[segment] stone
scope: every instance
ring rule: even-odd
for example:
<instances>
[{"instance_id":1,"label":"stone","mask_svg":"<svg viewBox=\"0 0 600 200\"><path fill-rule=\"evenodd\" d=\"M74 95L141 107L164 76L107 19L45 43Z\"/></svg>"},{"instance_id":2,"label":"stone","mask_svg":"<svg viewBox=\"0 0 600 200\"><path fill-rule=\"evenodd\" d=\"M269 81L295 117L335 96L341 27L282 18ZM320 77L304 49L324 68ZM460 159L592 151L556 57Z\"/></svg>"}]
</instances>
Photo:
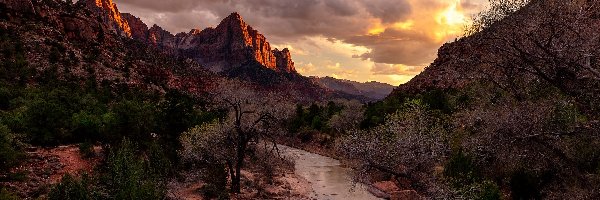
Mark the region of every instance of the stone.
<instances>
[{"instance_id":1,"label":"stone","mask_svg":"<svg viewBox=\"0 0 600 200\"><path fill-rule=\"evenodd\" d=\"M121 14L118 10L117 6L110 0L83 0L79 1L92 11L98 13L104 23L108 25L109 29L122 36L127 37L131 37L131 29L127 21L122 18Z\"/></svg>"},{"instance_id":2,"label":"stone","mask_svg":"<svg viewBox=\"0 0 600 200\"><path fill-rule=\"evenodd\" d=\"M148 37L149 32L149 28L148 27L145 23L143 23L141 19L131 14L127 13L122 13L121 15L124 20L126 20L129 25L131 32L131 37L138 40L142 41L146 41Z\"/></svg>"},{"instance_id":3,"label":"stone","mask_svg":"<svg viewBox=\"0 0 600 200\"><path fill-rule=\"evenodd\" d=\"M424 198L419 195L415 190L401 190L403 191L398 191L391 194L390 200L423 200Z\"/></svg>"},{"instance_id":4,"label":"stone","mask_svg":"<svg viewBox=\"0 0 600 200\"><path fill-rule=\"evenodd\" d=\"M391 194L395 192L400 191L400 188L396 186L396 185L394 182L390 181L380 181L382 182L377 182L373 184L373 188L374 187L379 190L389 194Z\"/></svg>"},{"instance_id":5,"label":"stone","mask_svg":"<svg viewBox=\"0 0 600 200\"><path fill-rule=\"evenodd\" d=\"M294 66L294 62L292 60L290 51L286 48L284 48L284 49L280 51L277 49L273 50L273 54L275 55L276 61L276 66L278 71L291 73L289 72L296 72L296 70Z\"/></svg>"}]
</instances>

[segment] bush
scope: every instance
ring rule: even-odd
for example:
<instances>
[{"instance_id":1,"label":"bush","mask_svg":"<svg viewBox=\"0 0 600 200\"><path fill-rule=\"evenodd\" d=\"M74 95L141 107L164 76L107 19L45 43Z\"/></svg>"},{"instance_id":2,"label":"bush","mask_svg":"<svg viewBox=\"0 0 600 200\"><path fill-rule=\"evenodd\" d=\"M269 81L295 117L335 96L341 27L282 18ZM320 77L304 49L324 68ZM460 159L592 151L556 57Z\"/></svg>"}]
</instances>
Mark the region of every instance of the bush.
<instances>
[{"instance_id":1,"label":"bush","mask_svg":"<svg viewBox=\"0 0 600 200\"><path fill-rule=\"evenodd\" d=\"M86 142L79 144L79 150L82 157L87 158L91 158L95 156L95 152L93 144L89 142Z\"/></svg>"},{"instance_id":2,"label":"bush","mask_svg":"<svg viewBox=\"0 0 600 200\"><path fill-rule=\"evenodd\" d=\"M164 188L160 181L148 176L149 172L145 167L147 165L144 160L139 157L135 152L135 147L128 139L123 139L121 143L117 149L111 151L107 159L107 164L108 170L106 182L111 193L115 199L162 199L164 196Z\"/></svg>"},{"instance_id":3,"label":"bush","mask_svg":"<svg viewBox=\"0 0 600 200\"><path fill-rule=\"evenodd\" d=\"M115 114L117 124L115 124L116 132L118 136L124 136L137 141L146 141L150 137L150 133L155 132L157 128L159 119L157 115L158 111L154 104L152 102L136 100L125 100L117 103L113 106L111 111Z\"/></svg>"},{"instance_id":4,"label":"bush","mask_svg":"<svg viewBox=\"0 0 600 200\"><path fill-rule=\"evenodd\" d=\"M501 198L501 192L498 186L493 182L489 181L485 181L482 185L482 190L479 194L477 199L486 200L500 200Z\"/></svg>"},{"instance_id":5,"label":"bush","mask_svg":"<svg viewBox=\"0 0 600 200\"><path fill-rule=\"evenodd\" d=\"M48 200L84 200L99 199L96 193L92 190L90 185L89 180L85 174L82 179L78 180L70 175L66 173L63 177L61 182L57 184L54 188L52 188L48 196Z\"/></svg>"},{"instance_id":6,"label":"bush","mask_svg":"<svg viewBox=\"0 0 600 200\"><path fill-rule=\"evenodd\" d=\"M16 195L13 193L9 191L4 188L0 188L0 199L3 200L19 200L20 198Z\"/></svg>"},{"instance_id":7,"label":"bush","mask_svg":"<svg viewBox=\"0 0 600 200\"><path fill-rule=\"evenodd\" d=\"M11 167L15 166L19 164L21 159L24 155L24 154L18 145L16 140L14 136L6 126L0 124L0 170L5 170Z\"/></svg>"},{"instance_id":8,"label":"bush","mask_svg":"<svg viewBox=\"0 0 600 200\"><path fill-rule=\"evenodd\" d=\"M303 130L298 133L298 137L302 143L304 143L311 142L314 138L317 133L318 135L318 132L313 130Z\"/></svg>"},{"instance_id":9,"label":"bush","mask_svg":"<svg viewBox=\"0 0 600 200\"><path fill-rule=\"evenodd\" d=\"M452 154L449 160L446 164L444 168L444 175L449 178L453 181L455 185L461 186L459 185L465 185L470 184L474 182L476 177L478 177L476 171L477 173L476 167L473 162L472 158L469 156L464 154L462 150Z\"/></svg>"},{"instance_id":10,"label":"bush","mask_svg":"<svg viewBox=\"0 0 600 200\"><path fill-rule=\"evenodd\" d=\"M199 191L206 197L210 199L229 199L227 187L228 173L226 169L225 165L217 163L211 163L206 166L206 171L202 178L206 183Z\"/></svg>"},{"instance_id":11,"label":"bush","mask_svg":"<svg viewBox=\"0 0 600 200\"><path fill-rule=\"evenodd\" d=\"M149 171L155 178L161 180L169 175L173 173L172 163L165 151L157 141L153 141L150 145L147 152L148 162L147 161Z\"/></svg>"},{"instance_id":12,"label":"bush","mask_svg":"<svg viewBox=\"0 0 600 200\"><path fill-rule=\"evenodd\" d=\"M67 127L67 120L69 115L68 112L63 105L58 104L58 102L52 102L42 98L31 101L27 106L27 109L24 114L25 118L25 127L32 144L47 146L57 145L68 137L69 132L64 128Z\"/></svg>"}]
</instances>

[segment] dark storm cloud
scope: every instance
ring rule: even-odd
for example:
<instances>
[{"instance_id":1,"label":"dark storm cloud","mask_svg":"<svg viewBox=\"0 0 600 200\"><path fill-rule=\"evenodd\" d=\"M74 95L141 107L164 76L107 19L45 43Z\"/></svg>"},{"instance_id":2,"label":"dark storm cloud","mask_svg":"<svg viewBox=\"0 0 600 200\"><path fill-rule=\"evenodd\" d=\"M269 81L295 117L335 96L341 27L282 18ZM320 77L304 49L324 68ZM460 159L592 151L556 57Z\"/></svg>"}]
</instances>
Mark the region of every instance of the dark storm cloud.
<instances>
[{"instance_id":1,"label":"dark storm cloud","mask_svg":"<svg viewBox=\"0 0 600 200\"><path fill-rule=\"evenodd\" d=\"M411 13L410 5L404 0L396 0L392 1L384 0L236 0L181 0L177 1L161 0L115 0L123 10L130 11L135 15L162 15L160 21L175 22L175 24L158 24L166 29L176 32L184 31L199 25L201 21L216 24L220 21L211 19L183 20L178 22L177 18L188 18L193 12L206 11L202 14L208 16L216 16L221 19L233 12L238 12L253 26L272 37L284 37L294 39L299 37L320 35L333 38L344 38L363 33L367 30L373 18L379 18L385 23L403 19ZM172 20L163 18L175 18Z\"/></svg>"},{"instance_id":2,"label":"dark storm cloud","mask_svg":"<svg viewBox=\"0 0 600 200\"><path fill-rule=\"evenodd\" d=\"M410 4L406 1L401 1L379 0L372 0L364 2L364 5L367 9L370 14L377 18L381 19L383 23L391 23L399 21L404 20L407 15L411 12Z\"/></svg>"},{"instance_id":3,"label":"dark storm cloud","mask_svg":"<svg viewBox=\"0 0 600 200\"><path fill-rule=\"evenodd\" d=\"M343 42L367 47L371 49L370 52L360 55L354 56L364 59L370 59L376 63L401 64L412 66L418 66L426 64L425 61L431 60L435 56L431 50L439 46L439 45L435 40L412 31L406 31L400 30L388 29L384 32L376 35L367 35L355 36L345 40Z\"/></svg>"}]
</instances>

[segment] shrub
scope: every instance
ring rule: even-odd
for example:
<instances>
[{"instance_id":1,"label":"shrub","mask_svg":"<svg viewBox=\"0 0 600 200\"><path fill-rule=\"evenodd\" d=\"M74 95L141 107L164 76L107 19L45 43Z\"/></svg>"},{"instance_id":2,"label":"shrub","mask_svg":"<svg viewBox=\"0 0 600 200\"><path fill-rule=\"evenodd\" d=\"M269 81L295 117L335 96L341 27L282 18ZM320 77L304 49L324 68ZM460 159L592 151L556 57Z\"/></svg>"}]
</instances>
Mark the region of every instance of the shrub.
<instances>
[{"instance_id":1,"label":"shrub","mask_svg":"<svg viewBox=\"0 0 600 200\"><path fill-rule=\"evenodd\" d=\"M470 156L464 154L462 150L452 154L449 160L446 164L444 168L444 176L451 178L455 185L461 185L470 184L474 182L477 175L477 171L472 159Z\"/></svg>"},{"instance_id":2,"label":"shrub","mask_svg":"<svg viewBox=\"0 0 600 200\"><path fill-rule=\"evenodd\" d=\"M315 138L314 137L319 133L313 130L303 130L298 133L298 137L302 143L306 143L311 141Z\"/></svg>"},{"instance_id":3,"label":"shrub","mask_svg":"<svg viewBox=\"0 0 600 200\"><path fill-rule=\"evenodd\" d=\"M19 200L20 198L18 196L4 188L0 188L0 199L5 200Z\"/></svg>"},{"instance_id":4,"label":"shrub","mask_svg":"<svg viewBox=\"0 0 600 200\"><path fill-rule=\"evenodd\" d=\"M18 145L16 140L14 136L6 126L0 124L0 170L5 170L11 167L18 165L20 161L24 154Z\"/></svg>"},{"instance_id":5,"label":"shrub","mask_svg":"<svg viewBox=\"0 0 600 200\"><path fill-rule=\"evenodd\" d=\"M486 200L500 200L501 198L501 192L498 186L493 182L489 181L485 181L482 185L482 190L479 194L477 199Z\"/></svg>"},{"instance_id":6,"label":"shrub","mask_svg":"<svg viewBox=\"0 0 600 200\"><path fill-rule=\"evenodd\" d=\"M157 141L153 141L150 145L148 149L147 155L148 159L148 168L151 174L158 179L163 179L169 175L173 172L172 165L171 161L167 155L164 150Z\"/></svg>"},{"instance_id":7,"label":"shrub","mask_svg":"<svg viewBox=\"0 0 600 200\"><path fill-rule=\"evenodd\" d=\"M67 137L68 133L65 127L67 127L65 119L67 119L68 113L65 107L55 102L51 102L43 99L35 99L27 107L27 109L24 114L25 116L26 129L32 144L47 146L57 145Z\"/></svg>"},{"instance_id":8,"label":"shrub","mask_svg":"<svg viewBox=\"0 0 600 200\"><path fill-rule=\"evenodd\" d=\"M152 177L148 177L149 172L145 168L146 162L135 153L135 147L128 139L123 139L118 148L111 151L107 159L107 168L108 166L107 181L108 187L115 199L162 199L164 196L164 189L158 180L154 180Z\"/></svg>"},{"instance_id":9,"label":"shrub","mask_svg":"<svg viewBox=\"0 0 600 200\"><path fill-rule=\"evenodd\" d=\"M149 138L149 134L155 131L157 127L157 115L158 111L153 103L147 101L131 100L126 100L117 103L113 106L111 111L115 114L117 124L115 124L116 132L119 136L125 136L137 141Z\"/></svg>"},{"instance_id":10,"label":"shrub","mask_svg":"<svg viewBox=\"0 0 600 200\"><path fill-rule=\"evenodd\" d=\"M70 175L66 173L63 177L60 183L59 183L54 187L51 190L48 196L48 200L85 200L98 199L96 193L92 190L90 185L89 180L85 174L82 179L78 180Z\"/></svg>"},{"instance_id":11,"label":"shrub","mask_svg":"<svg viewBox=\"0 0 600 200\"><path fill-rule=\"evenodd\" d=\"M87 158L91 158L95 156L95 153L93 144L89 142L86 142L79 144L79 150L82 157Z\"/></svg>"},{"instance_id":12,"label":"shrub","mask_svg":"<svg viewBox=\"0 0 600 200\"><path fill-rule=\"evenodd\" d=\"M217 163L209 163L206 168L206 172L203 174L202 179L207 183L199 191L206 197L210 199L228 199L229 198L227 187L228 173L226 169L225 165Z\"/></svg>"}]
</instances>

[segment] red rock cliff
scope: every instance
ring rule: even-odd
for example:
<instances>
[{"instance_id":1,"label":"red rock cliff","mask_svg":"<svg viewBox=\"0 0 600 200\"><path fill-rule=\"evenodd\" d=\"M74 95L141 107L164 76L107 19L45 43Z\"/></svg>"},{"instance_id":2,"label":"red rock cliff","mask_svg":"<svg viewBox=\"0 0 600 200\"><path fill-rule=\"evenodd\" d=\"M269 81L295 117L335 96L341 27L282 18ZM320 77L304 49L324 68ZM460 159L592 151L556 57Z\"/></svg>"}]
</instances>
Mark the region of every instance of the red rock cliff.
<instances>
[{"instance_id":1,"label":"red rock cliff","mask_svg":"<svg viewBox=\"0 0 600 200\"><path fill-rule=\"evenodd\" d=\"M80 2L87 6L91 10L98 13L104 21L104 23L108 25L111 31L113 31L123 36L127 37L131 37L131 29L127 21L128 20L123 19L120 12L118 10L116 4L113 3L112 0L81 0Z\"/></svg>"},{"instance_id":2,"label":"red rock cliff","mask_svg":"<svg viewBox=\"0 0 600 200\"><path fill-rule=\"evenodd\" d=\"M294 63L292 60L290 51L286 48L284 48L284 49L280 51L277 49L273 50L273 54L274 54L276 58L276 62L277 70L284 72L296 72L294 65Z\"/></svg>"},{"instance_id":3,"label":"red rock cliff","mask_svg":"<svg viewBox=\"0 0 600 200\"><path fill-rule=\"evenodd\" d=\"M131 37L135 39L142 40L146 40L148 37L149 32L148 30L148 26L135 16L128 13L122 13L121 15L124 20L127 21L131 31Z\"/></svg>"},{"instance_id":4,"label":"red rock cliff","mask_svg":"<svg viewBox=\"0 0 600 200\"><path fill-rule=\"evenodd\" d=\"M256 61L267 68L280 72L289 73L295 73L294 63L291 58L291 54L288 49L280 50L272 50L270 45L265 36L261 34L246 23L238 13L233 13L222 20L216 28L207 28L203 30L193 29L187 33L179 33L174 35L155 25L148 30L141 20L129 14L124 14L123 17L130 24L133 38L150 43L163 49L168 52L173 52L193 59L214 71L224 71L241 66L251 61Z\"/></svg>"},{"instance_id":5,"label":"red rock cliff","mask_svg":"<svg viewBox=\"0 0 600 200\"><path fill-rule=\"evenodd\" d=\"M189 34L193 34L194 39L190 40L182 40L183 43L178 44L179 48L185 50L203 64L208 65L216 71L226 70L232 67L238 67L251 60L255 60L270 69L277 70L277 63L276 58L271 49L270 45L266 40L265 36L261 34L243 21L242 17L238 13L234 13L222 20L216 28L209 28L199 32L193 31Z\"/></svg>"}]
</instances>

